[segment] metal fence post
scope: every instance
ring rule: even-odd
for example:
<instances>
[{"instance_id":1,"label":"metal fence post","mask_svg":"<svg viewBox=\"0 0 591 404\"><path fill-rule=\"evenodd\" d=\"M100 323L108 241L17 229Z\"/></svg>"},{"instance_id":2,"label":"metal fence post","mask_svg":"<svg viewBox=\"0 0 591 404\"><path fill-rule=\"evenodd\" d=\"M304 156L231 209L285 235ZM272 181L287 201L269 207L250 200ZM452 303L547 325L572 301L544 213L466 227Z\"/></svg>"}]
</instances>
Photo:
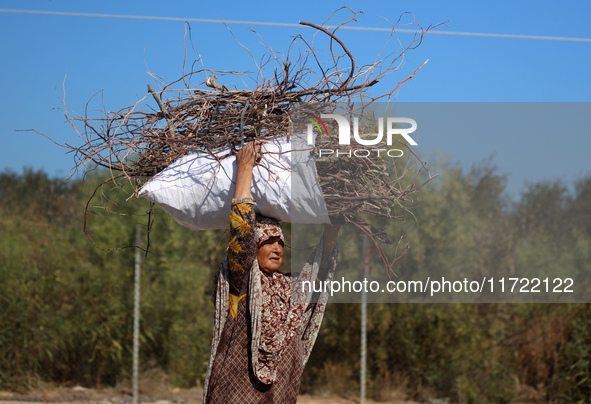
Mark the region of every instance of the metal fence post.
<instances>
[{"instance_id":1,"label":"metal fence post","mask_svg":"<svg viewBox=\"0 0 591 404\"><path fill-rule=\"evenodd\" d=\"M139 333L140 311L140 274L141 252L140 248L141 240L141 226L139 223L136 228L136 240L135 263L134 299L134 316L133 339L133 358L132 391L132 404L137 404L138 400L138 380L139 358Z\"/></svg>"},{"instance_id":2,"label":"metal fence post","mask_svg":"<svg viewBox=\"0 0 591 404\"><path fill-rule=\"evenodd\" d=\"M360 395L360 404L364 404L365 402L366 390L365 388L366 374L367 338L367 330L366 326L367 320L367 293L364 287L362 288L361 317L361 361L360 384L361 388ZM368 274L369 265L368 248L369 246L367 236L364 236L362 245L363 267L363 277L365 281Z\"/></svg>"}]
</instances>

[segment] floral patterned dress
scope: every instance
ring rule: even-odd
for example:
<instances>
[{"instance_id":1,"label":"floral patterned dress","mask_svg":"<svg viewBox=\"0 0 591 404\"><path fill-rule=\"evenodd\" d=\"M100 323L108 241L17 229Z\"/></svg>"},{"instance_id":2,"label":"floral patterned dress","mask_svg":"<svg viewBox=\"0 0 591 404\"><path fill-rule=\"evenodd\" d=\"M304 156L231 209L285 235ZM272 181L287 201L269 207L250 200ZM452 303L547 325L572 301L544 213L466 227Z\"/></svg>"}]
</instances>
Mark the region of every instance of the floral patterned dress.
<instances>
[{"instance_id":1,"label":"floral patterned dress","mask_svg":"<svg viewBox=\"0 0 591 404\"><path fill-rule=\"evenodd\" d=\"M267 274L261 271L256 260L258 249L254 234L257 224L252 199L233 201L230 217L231 226L228 250L214 281L215 322L210 359L204 389L204 403L296 403L302 373L316 338L324 312L327 296L304 296L294 287L294 283L318 278L320 267L324 267L322 279L332 279L336 265L336 248L331 255L322 256L321 242L296 279L281 273Z\"/></svg>"}]
</instances>

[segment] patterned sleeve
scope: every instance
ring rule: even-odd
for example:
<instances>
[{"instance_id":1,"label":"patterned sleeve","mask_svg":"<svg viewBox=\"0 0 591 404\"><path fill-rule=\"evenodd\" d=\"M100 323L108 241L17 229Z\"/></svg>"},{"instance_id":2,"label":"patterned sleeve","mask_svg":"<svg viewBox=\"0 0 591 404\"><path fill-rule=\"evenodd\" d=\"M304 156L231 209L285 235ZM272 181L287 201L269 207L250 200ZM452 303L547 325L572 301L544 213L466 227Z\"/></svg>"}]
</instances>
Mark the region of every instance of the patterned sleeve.
<instances>
[{"instance_id":1,"label":"patterned sleeve","mask_svg":"<svg viewBox=\"0 0 591 404\"><path fill-rule=\"evenodd\" d=\"M320 292L313 295L311 299L311 303L307 306L301 328L299 332L301 336L304 350L304 365L308 360L321 327L329 296L329 292ZM336 247L330 252L323 252L319 269L317 282L321 282L328 281L329 283L333 280L337 264L338 254L338 247Z\"/></svg>"},{"instance_id":2,"label":"patterned sleeve","mask_svg":"<svg viewBox=\"0 0 591 404\"><path fill-rule=\"evenodd\" d=\"M230 293L238 296L246 293L249 271L257 255L257 249L254 230L255 222L254 202L249 198L233 200L230 215L230 232L228 254Z\"/></svg>"}]
</instances>

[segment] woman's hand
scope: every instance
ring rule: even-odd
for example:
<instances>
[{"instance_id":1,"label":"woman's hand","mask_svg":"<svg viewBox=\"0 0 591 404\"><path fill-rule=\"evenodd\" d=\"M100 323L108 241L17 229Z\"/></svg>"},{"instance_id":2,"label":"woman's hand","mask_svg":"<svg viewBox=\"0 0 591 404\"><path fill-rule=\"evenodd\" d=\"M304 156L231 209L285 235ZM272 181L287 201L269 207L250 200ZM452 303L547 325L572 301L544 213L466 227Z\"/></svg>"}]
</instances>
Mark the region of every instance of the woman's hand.
<instances>
[{"instance_id":1,"label":"woman's hand","mask_svg":"<svg viewBox=\"0 0 591 404\"><path fill-rule=\"evenodd\" d=\"M260 161L262 156L261 151L261 142L256 140L245 145L236 155L237 170L236 179L236 185L234 197L236 199L251 198L250 190L251 192L252 175L253 169L256 162Z\"/></svg>"},{"instance_id":2,"label":"woman's hand","mask_svg":"<svg viewBox=\"0 0 591 404\"><path fill-rule=\"evenodd\" d=\"M238 170L243 169L248 169L252 170L256 162L260 161L261 157L261 141L256 140L246 144L243 148L239 150L236 156L237 166L238 164Z\"/></svg>"}]
</instances>

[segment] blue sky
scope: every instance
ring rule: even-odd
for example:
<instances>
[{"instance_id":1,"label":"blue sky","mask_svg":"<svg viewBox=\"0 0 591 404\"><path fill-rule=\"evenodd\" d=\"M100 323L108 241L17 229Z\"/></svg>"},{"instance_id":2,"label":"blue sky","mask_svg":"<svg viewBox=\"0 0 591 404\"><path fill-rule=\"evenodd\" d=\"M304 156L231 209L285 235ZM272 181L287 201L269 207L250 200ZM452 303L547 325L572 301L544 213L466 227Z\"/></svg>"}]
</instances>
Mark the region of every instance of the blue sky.
<instances>
[{"instance_id":1,"label":"blue sky","mask_svg":"<svg viewBox=\"0 0 591 404\"><path fill-rule=\"evenodd\" d=\"M181 21L168 21L29 14L0 12L2 96L0 100L1 128L0 168L20 172L24 166L43 169L53 176L68 176L74 163L72 155L36 133L19 131L33 128L60 143L79 145L81 141L65 121L59 97L65 96L66 103L74 112L83 113L87 100L102 90L93 106L116 110L134 103L145 95L147 83L157 84L148 71L168 82L178 79L183 70L185 24ZM517 1L460 2L412 1L294 2L238 2L158 1L0 0L0 9L143 16L293 23L303 20L320 23L342 4L363 12L354 25L360 27L389 27L383 17L394 23L403 12L411 12L422 27L445 22L437 31L579 38L591 38L591 2L585 1ZM401 70L372 90L385 93L429 58L429 63L398 92L397 102L497 102L591 103L591 43L582 42L448 35L428 35L420 47L407 54L405 63ZM568 183L591 173L591 134L587 117L591 115L591 104L574 107L568 124L542 107L538 115L525 114L529 120L548 122L548 130L529 129L527 124L517 131L502 130L502 116L491 116L492 122L480 121L480 127L499 126L497 142L490 141L491 135L477 130L449 131L456 122L448 122L445 134L424 135L418 151L428 154L438 150L448 155L450 161L465 168L491 155L500 173L509 175L508 193L516 197L526 182L559 179ZM200 55L207 69L256 71L255 62L223 24L191 22L192 43L186 48L189 65ZM313 33L311 28L249 25L228 25L235 37L251 50L257 62L266 49L257 42L261 38L275 50L286 50L294 35L301 34L309 38ZM341 36L360 64L371 61L388 36L384 32L344 31ZM410 42L411 34L400 33L398 38L404 43ZM467 104L457 104L463 112Z\"/></svg>"}]
</instances>

